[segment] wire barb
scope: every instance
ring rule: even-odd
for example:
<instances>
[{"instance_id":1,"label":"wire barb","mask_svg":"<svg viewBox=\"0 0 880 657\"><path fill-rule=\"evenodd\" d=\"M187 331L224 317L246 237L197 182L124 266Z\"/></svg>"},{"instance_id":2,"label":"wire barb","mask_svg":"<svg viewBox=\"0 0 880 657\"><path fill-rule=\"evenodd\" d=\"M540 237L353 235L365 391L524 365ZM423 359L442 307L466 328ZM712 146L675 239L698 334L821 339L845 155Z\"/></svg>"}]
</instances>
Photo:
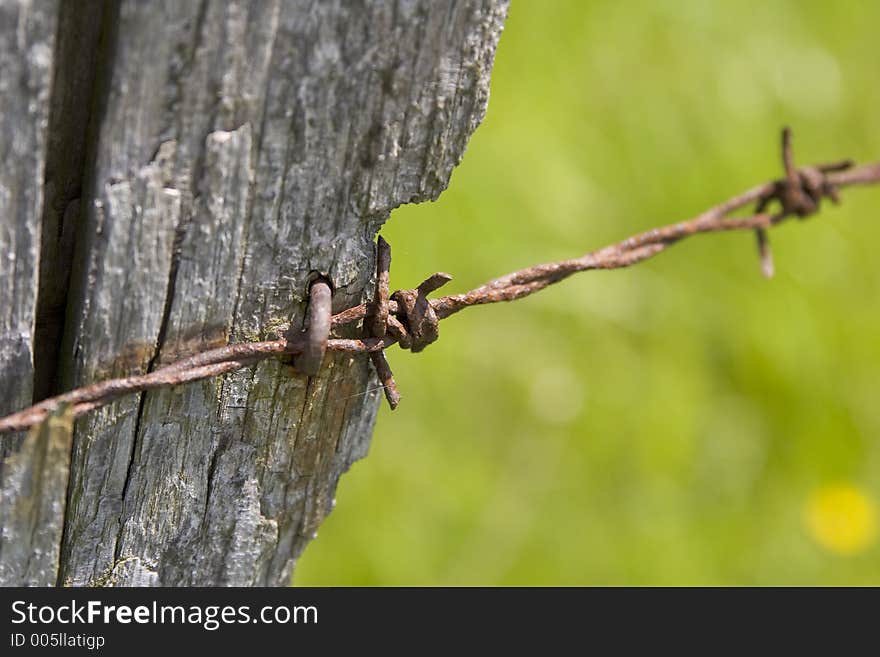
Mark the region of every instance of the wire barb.
<instances>
[{"instance_id":1,"label":"wire barb","mask_svg":"<svg viewBox=\"0 0 880 657\"><path fill-rule=\"evenodd\" d=\"M397 407L401 397L383 350L395 344L417 353L439 337L438 322L467 307L524 298L581 271L627 267L645 261L686 238L697 234L742 230L755 232L763 274L769 277L774 271L768 236L769 229L794 215L802 219L817 212L824 197L837 204L841 187L880 184L880 162L855 167L849 159L805 168L795 168L790 129L784 128L781 141L784 178L760 185L729 199L691 219L644 232L577 258L537 265L495 279L468 292L430 299L428 295L447 283L452 277L442 272L434 274L412 290L399 290L388 296L391 248L382 237L378 237L376 259L377 287L371 302L343 310L331 317L331 290L328 283L320 279L311 285L306 331L293 337L263 342L232 344L196 354L151 372L89 385L49 399L0 419L0 432L19 431L39 423L60 403L71 403L76 418L123 395L222 375L271 357L295 356L294 365L303 373L317 372L325 349L369 354L392 409ZM363 339L329 337L332 330L363 320ZM755 204L755 213L744 217L730 217L732 213ZM775 201L780 207L774 214L766 210Z\"/></svg>"},{"instance_id":2,"label":"wire barb","mask_svg":"<svg viewBox=\"0 0 880 657\"><path fill-rule=\"evenodd\" d=\"M769 279L773 278L775 272L772 252L767 231L763 228L759 228L755 230L758 250L761 266L761 271L765 278Z\"/></svg>"},{"instance_id":3,"label":"wire barb","mask_svg":"<svg viewBox=\"0 0 880 657\"><path fill-rule=\"evenodd\" d=\"M420 352L439 337L439 319L427 297L428 294L438 289L450 281L452 277L445 273L440 272L434 274L424 281L415 290L398 290L391 297L397 304L398 322L394 329L400 333L399 340L402 347L415 353Z\"/></svg>"},{"instance_id":4,"label":"wire barb","mask_svg":"<svg viewBox=\"0 0 880 657\"><path fill-rule=\"evenodd\" d=\"M371 360L376 370L378 378L382 384L383 390L391 410L395 410L399 404L401 397L393 375L393 373L383 351L375 351L370 354Z\"/></svg>"},{"instance_id":5,"label":"wire barb","mask_svg":"<svg viewBox=\"0 0 880 657\"><path fill-rule=\"evenodd\" d=\"M367 337L384 338L390 327L399 341L404 332L395 317L389 315L389 291L391 256L391 245L380 235L377 240L377 247L376 268L377 276L375 294L364 323ZM384 351L372 351L370 357L391 410L395 410L400 402L400 394L391 368L385 356Z\"/></svg>"},{"instance_id":6,"label":"wire barb","mask_svg":"<svg viewBox=\"0 0 880 657\"><path fill-rule=\"evenodd\" d=\"M376 337L384 337L388 318L389 287L391 259L391 248L387 241L380 235L377 240L377 274L376 291L373 304L371 308L371 315L368 322L371 334Z\"/></svg>"}]
</instances>

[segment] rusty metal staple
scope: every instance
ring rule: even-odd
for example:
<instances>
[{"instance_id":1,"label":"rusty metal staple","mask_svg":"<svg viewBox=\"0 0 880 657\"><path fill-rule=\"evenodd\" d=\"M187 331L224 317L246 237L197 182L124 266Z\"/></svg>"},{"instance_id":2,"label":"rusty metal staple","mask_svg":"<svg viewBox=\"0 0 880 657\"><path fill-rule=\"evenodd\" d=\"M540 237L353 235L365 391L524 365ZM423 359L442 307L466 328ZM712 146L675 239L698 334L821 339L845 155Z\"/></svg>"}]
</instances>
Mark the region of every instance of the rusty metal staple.
<instances>
[{"instance_id":1,"label":"rusty metal staple","mask_svg":"<svg viewBox=\"0 0 880 657\"><path fill-rule=\"evenodd\" d=\"M229 373L273 356L295 356L294 364L303 374L314 375L326 350L369 353L392 410L399 404L400 396L384 351L395 343L416 353L437 339L439 321L470 306L520 299L581 271L628 267L652 257L685 238L700 233L747 230L755 230L762 272L770 277L774 269L767 230L790 217L806 218L817 212L824 197L838 203L840 188L880 183L880 162L855 167L849 160L796 169L793 160L790 129L782 131L783 178L754 187L686 221L652 229L578 258L533 266L493 280L466 293L428 299L428 295L452 279L447 273L435 273L413 290L398 290L389 296L390 245L380 236L377 242L377 283L373 300L330 316L331 290L325 280L312 282L306 330L296 336L270 341L233 344L204 351L148 373L96 383L48 399L0 419L0 433L26 429L42 421L48 412L63 403L71 404L77 417L127 394L186 383ZM363 339L333 338L331 330L363 320ZM727 215L754 203L756 213L742 218ZM774 200L779 206L774 213L766 211Z\"/></svg>"}]
</instances>

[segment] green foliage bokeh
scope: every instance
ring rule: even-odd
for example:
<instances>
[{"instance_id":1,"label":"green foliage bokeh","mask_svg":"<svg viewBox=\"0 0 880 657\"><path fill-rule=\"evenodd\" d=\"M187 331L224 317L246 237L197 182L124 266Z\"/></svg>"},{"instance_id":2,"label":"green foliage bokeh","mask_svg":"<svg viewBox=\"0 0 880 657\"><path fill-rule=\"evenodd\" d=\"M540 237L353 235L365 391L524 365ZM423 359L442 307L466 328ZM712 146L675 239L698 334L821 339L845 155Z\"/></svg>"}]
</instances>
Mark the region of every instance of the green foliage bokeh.
<instances>
[{"instance_id":1,"label":"green foliage bokeh","mask_svg":"<svg viewBox=\"0 0 880 657\"><path fill-rule=\"evenodd\" d=\"M846 557L817 544L804 521L805 504L815 489L834 481L850 482L872 500L880 499L880 258L880 188L845 192L844 203L802 223L794 219L771 233L778 275L762 280L751 233L698 236L633 269L581 274L524 301L468 310L443 323L440 340L421 354L388 351L404 400L393 414L383 403L369 455L340 481L337 506L299 562L295 583L312 585L821 584L880 584L880 545ZM781 125L793 126L797 160L804 164L850 156L862 162L880 158L880 86L878 78L880 3L858 1L616 2L514 0L496 59L489 111L439 202L396 209L382 233L393 246L392 288L412 286L436 270L456 276L443 292L461 291L523 266L581 254L641 230L685 218L780 172L777 141Z\"/></svg>"}]
</instances>

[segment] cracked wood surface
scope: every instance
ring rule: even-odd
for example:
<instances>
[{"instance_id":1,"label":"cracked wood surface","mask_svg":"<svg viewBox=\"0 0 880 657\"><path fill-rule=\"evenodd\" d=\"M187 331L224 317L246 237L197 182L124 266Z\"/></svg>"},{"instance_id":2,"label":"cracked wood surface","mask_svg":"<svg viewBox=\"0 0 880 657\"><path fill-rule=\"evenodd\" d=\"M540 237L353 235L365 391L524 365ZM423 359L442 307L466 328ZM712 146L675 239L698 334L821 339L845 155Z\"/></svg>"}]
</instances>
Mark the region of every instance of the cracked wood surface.
<instances>
[{"instance_id":1,"label":"cracked wood surface","mask_svg":"<svg viewBox=\"0 0 880 657\"><path fill-rule=\"evenodd\" d=\"M33 377L33 345L38 283L40 240L40 221L43 205L43 175L47 137L56 11L55 2L22 2L0 3L0 155L3 165L0 169L0 308L0 413L6 413L31 401ZM19 442L21 436L2 444Z\"/></svg>"},{"instance_id":2,"label":"cracked wood surface","mask_svg":"<svg viewBox=\"0 0 880 657\"><path fill-rule=\"evenodd\" d=\"M56 371L38 377L67 388L114 376L140 373L194 350L226 342L270 338L301 327L309 275L320 272L334 284L334 312L366 300L374 271L374 236L394 206L438 197L486 109L490 71L507 6L506 0L288 1L122 2L105 7L90 45L97 50L94 87L82 84L91 113L81 207L56 223L76 222L63 346ZM75 422L57 583L73 585L283 585L289 581L295 561L331 508L338 479L351 463L366 454L380 394L368 357L329 353L318 376L306 378L281 361L267 361L223 378L124 398ZM37 161L27 181L39 183Z\"/></svg>"},{"instance_id":3,"label":"cracked wood surface","mask_svg":"<svg viewBox=\"0 0 880 657\"><path fill-rule=\"evenodd\" d=\"M64 406L51 413L43 423L31 429L18 450L6 459L4 476L0 492L0 585L14 584L28 586L47 586L55 583L65 514L66 494L73 427L72 408Z\"/></svg>"},{"instance_id":4,"label":"cracked wood surface","mask_svg":"<svg viewBox=\"0 0 880 657\"><path fill-rule=\"evenodd\" d=\"M22 0L0 3L0 181L0 415L32 402L34 374L34 343L39 273L41 218L44 202L43 176L48 135L50 97L58 2L41 0L30 2ZM59 450L41 449L31 441L22 445L23 434L14 434L0 441L0 585L18 584L43 585L54 583L63 517L51 517L47 510L63 511L67 454L61 454L64 463L58 462Z\"/></svg>"}]
</instances>

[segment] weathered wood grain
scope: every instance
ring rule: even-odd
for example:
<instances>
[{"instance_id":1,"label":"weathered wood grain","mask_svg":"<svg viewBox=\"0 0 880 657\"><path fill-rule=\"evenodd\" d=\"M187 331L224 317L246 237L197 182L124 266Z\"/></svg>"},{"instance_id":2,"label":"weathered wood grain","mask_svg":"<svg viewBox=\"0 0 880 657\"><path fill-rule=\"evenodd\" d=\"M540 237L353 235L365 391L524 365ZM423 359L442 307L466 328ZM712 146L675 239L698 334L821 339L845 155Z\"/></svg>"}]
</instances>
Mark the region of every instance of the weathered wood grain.
<instances>
[{"instance_id":1,"label":"weathered wood grain","mask_svg":"<svg viewBox=\"0 0 880 657\"><path fill-rule=\"evenodd\" d=\"M58 3L54 0L16 1L0 2L0 416L32 402L34 374L34 340L41 240L41 217L44 201L43 187ZM43 585L54 583L52 569L29 559L36 549L56 557L61 535L61 523L57 522L33 534L29 531L34 521L47 519L40 511L57 501L59 490L63 500L65 481L53 490L32 490L17 496L14 488L22 482L57 484L55 459L57 451L47 452L46 458L7 464L5 457L20 449L23 435L5 436L0 445L0 585L30 584Z\"/></svg>"},{"instance_id":2,"label":"weathered wood grain","mask_svg":"<svg viewBox=\"0 0 880 657\"><path fill-rule=\"evenodd\" d=\"M39 425L32 428L16 453L5 459L3 480L0 486L0 585L39 586L55 585L65 510L73 425L72 408L63 406L51 414Z\"/></svg>"},{"instance_id":3,"label":"weathered wood grain","mask_svg":"<svg viewBox=\"0 0 880 657\"><path fill-rule=\"evenodd\" d=\"M0 3L0 147L0 302L0 413L5 414L31 402L33 378L33 340L38 284L40 240L40 220L43 204L43 184L57 6L55 1L27 2L23 1Z\"/></svg>"},{"instance_id":4,"label":"weathered wood grain","mask_svg":"<svg viewBox=\"0 0 880 657\"><path fill-rule=\"evenodd\" d=\"M101 29L89 32L96 50L94 84L82 84L91 115L79 213L55 224L75 224L76 248L61 270L70 272L63 350L53 373L40 368L42 382L57 380L64 389L112 376L144 372L189 351L224 342L267 338L301 327L309 277L320 273L333 283L335 311L365 300L374 270L374 236L394 206L438 197L486 109L491 66L507 7L506 0L390 0L140 2L123 0L100 12ZM220 379L124 398L76 422L58 582L73 585L276 585L288 583L297 557L331 508L338 479L351 463L366 454L380 393L367 357L333 354L315 377L305 378L284 362L268 361Z\"/></svg>"}]
</instances>

